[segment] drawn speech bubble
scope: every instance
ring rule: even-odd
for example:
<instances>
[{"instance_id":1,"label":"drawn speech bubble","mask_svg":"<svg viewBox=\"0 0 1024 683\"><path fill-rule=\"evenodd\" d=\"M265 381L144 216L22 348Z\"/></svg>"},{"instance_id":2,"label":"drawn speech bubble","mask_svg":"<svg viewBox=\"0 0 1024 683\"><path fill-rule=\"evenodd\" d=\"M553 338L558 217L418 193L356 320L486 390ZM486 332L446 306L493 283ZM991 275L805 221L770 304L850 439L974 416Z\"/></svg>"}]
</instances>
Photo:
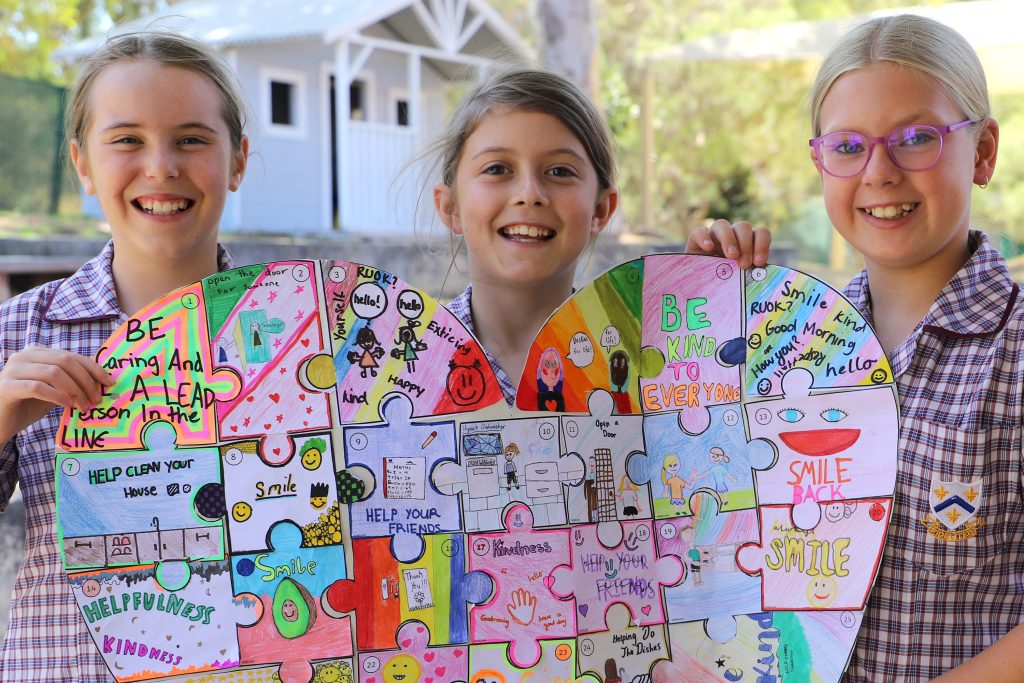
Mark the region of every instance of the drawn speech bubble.
<instances>
[{"instance_id":1,"label":"drawn speech bubble","mask_svg":"<svg viewBox=\"0 0 1024 683\"><path fill-rule=\"evenodd\" d=\"M573 362L576 366L580 368L589 366L593 362L594 356L594 350L592 341L586 333L582 332L578 332L571 337L570 344L570 350L566 357Z\"/></svg>"},{"instance_id":2,"label":"drawn speech bubble","mask_svg":"<svg viewBox=\"0 0 1024 683\"><path fill-rule=\"evenodd\" d=\"M611 348L620 344L620 335L618 329L610 324L604 330L602 334L601 345L610 351Z\"/></svg>"}]
</instances>

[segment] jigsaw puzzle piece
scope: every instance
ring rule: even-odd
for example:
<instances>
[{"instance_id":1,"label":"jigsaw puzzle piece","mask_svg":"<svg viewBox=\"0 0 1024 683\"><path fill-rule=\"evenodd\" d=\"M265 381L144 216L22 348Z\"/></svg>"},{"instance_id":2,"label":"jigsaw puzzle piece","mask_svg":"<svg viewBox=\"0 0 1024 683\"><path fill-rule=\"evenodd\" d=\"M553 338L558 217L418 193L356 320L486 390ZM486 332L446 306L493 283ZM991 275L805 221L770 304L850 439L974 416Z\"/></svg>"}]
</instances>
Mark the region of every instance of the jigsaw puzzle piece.
<instances>
[{"instance_id":1,"label":"jigsaw puzzle piece","mask_svg":"<svg viewBox=\"0 0 1024 683\"><path fill-rule=\"evenodd\" d=\"M361 652L359 656L359 683L452 683L467 681L469 661L468 646L429 647L430 635L428 628L422 622L410 621L403 624L396 635L400 649L371 652Z\"/></svg>"},{"instance_id":2,"label":"jigsaw puzzle piece","mask_svg":"<svg viewBox=\"0 0 1024 683\"><path fill-rule=\"evenodd\" d=\"M721 642L707 632L704 622L696 621L670 625L671 659L658 662L654 669L653 680L657 683L669 683L677 681L721 681L762 680L838 682L847 665L860 625L861 613L847 612L759 612L737 616L731 631L734 636Z\"/></svg>"},{"instance_id":3,"label":"jigsaw puzzle piece","mask_svg":"<svg viewBox=\"0 0 1024 683\"><path fill-rule=\"evenodd\" d=\"M226 507L229 511L228 527L232 550L236 553L256 552L267 548L270 528L279 521L288 520L302 530L302 547L310 547L342 544L344 536L336 478L335 458L332 449L330 432L319 434L274 435L284 442L283 446L274 446L275 439L229 442L220 446L225 482ZM281 462L275 464L266 462L267 448L278 450L272 456ZM345 564L331 569L345 577Z\"/></svg>"},{"instance_id":4,"label":"jigsaw puzzle piece","mask_svg":"<svg viewBox=\"0 0 1024 683\"><path fill-rule=\"evenodd\" d=\"M551 575L554 568L570 562L569 529L539 530L533 528L533 516L525 504L515 504L506 512L505 522L507 531L503 533L470 535L470 569L490 575L494 585L493 597L486 603L472 608L470 614L471 639L473 643L509 643L509 658L517 667L530 667L537 663L542 653L538 638L571 638L576 636L576 619L572 603L558 599L550 590L554 580Z\"/></svg>"},{"instance_id":5,"label":"jigsaw puzzle piece","mask_svg":"<svg viewBox=\"0 0 1024 683\"><path fill-rule=\"evenodd\" d=\"M659 254L644 257L643 317L643 347L657 349L664 359L664 366L659 373L640 379L640 389L644 413L679 411L685 412L740 400L740 370L736 365L743 361L744 354L734 354L736 342L730 342L743 336L741 303L742 273L731 260L695 255Z\"/></svg>"},{"instance_id":6,"label":"jigsaw puzzle piece","mask_svg":"<svg viewBox=\"0 0 1024 683\"><path fill-rule=\"evenodd\" d=\"M790 369L799 368L811 372L815 389L881 385L894 382L892 371L877 339L867 322L851 303L829 285L801 272L788 268L770 265L748 270L745 275L747 362L745 366L745 383L747 396L779 395L781 380Z\"/></svg>"},{"instance_id":7,"label":"jigsaw puzzle piece","mask_svg":"<svg viewBox=\"0 0 1024 683\"><path fill-rule=\"evenodd\" d=\"M659 557L656 551L653 524L650 520L629 522L610 522L597 525L578 525L571 529L571 564L556 567L550 575L555 579L550 590L561 599L574 598L577 615L577 631L581 634L605 630L606 611L613 604L624 604L631 612L632 621L641 626L665 623L665 615L662 603L662 587L677 584L683 577L683 567L678 557L670 555Z\"/></svg>"},{"instance_id":8,"label":"jigsaw puzzle piece","mask_svg":"<svg viewBox=\"0 0 1024 683\"><path fill-rule=\"evenodd\" d=\"M784 380L785 397L749 403L746 407L751 437L772 441L778 452L778 463L770 469L756 473L759 501L763 504L791 504L797 506L794 518L803 529L816 524L817 505L865 497L893 496L895 488L898 441L898 404L893 386L884 386L823 393L810 391L810 373L799 369L788 372Z\"/></svg>"},{"instance_id":9,"label":"jigsaw puzzle piece","mask_svg":"<svg viewBox=\"0 0 1024 683\"><path fill-rule=\"evenodd\" d=\"M677 556L686 566L686 579L677 585L664 588L664 596L669 622L700 620L722 615L731 622L730 616L761 610L761 582L758 577L745 574L737 565L736 553L745 543L758 542L760 529L756 509L721 512L718 499L712 494L703 491L690 498L691 516L656 522L658 553L662 556Z\"/></svg>"},{"instance_id":10,"label":"jigsaw puzzle piece","mask_svg":"<svg viewBox=\"0 0 1024 683\"><path fill-rule=\"evenodd\" d=\"M616 266L579 290L555 311L538 334L531 347L517 393L516 407L526 411L587 412L588 396L593 389L603 389L612 396L617 414L639 413L641 404L638 389L639 370L642 362L641 335L641 315L644 259L637 259Z\"/></svg>"},{"instance_id":11,"label":"jigsaw puzzle piece","mask_svg":"<svg viewBox=\"0 0 1024 683\"><path fill-rule=\"evenodd\" d=\"M344 427L345 461L361 480L372 482L366 498L350 504L351 533L353 538L391 537L394 557L403 562L412 562L423 552L423 535L462 530L459 498L445 495L435 487L432 478L437 463L456 460L455 428L452 422L419 423L411 421L411 403L404 395L394 395L381 405L385 424Z\"/></svg>"},{"instance_id":12,"label":"jigsaw puzzle piece","mask_svg":"<svg viewBox=\"0 0 1024 683\"><path fill-rule=\"evenodd\" d=\"M508 643L474 644L470 646L469 660L470 682L475 683L511 683L515 681L574 681L578 683L599 683L597 679L589 675L576 676L578 657L576 643L573 639L551 639L538 641L538 654L535 663L527 666L520 666L510 654L511 647Z\"/></svg>"},{"instance_id":13,"label":"jigsaw puzzle piece","mask_svg":"<svg viewBox=\"0 0 1024 683\"><path fill-rule=\"evenodd\" d=\"M577 639L579 667L580 671L592 674L603 682L649 680L653 667L658 661L670 657L665 625L638 626L631 618L629 608L620 603L610 605L605 615L607 630L582 635Z\"/></svg>"},{"instance_id":14,"label":"jigsaw puzzle piece","mask_svg":"<svg viewBox=\"0 0 1024 683\"><path fill-rule=\"evenodd\" d=\"M254 622L260 616L259 605L246 597L233 595L229 561L175 562L69 574L68 579L88 631L114 678L119 681L152 679L199 671L213 671L239 665L240 659L234 625Z\"/></svg>"},{"instance_id":15,"label":"jigsaw puzzle piece","mask_svg":"<svg viewBox=\"0 0 1024 683\"><path fill-rule=\"evenodd\" d=\"M470 642L467 623L467 603L476 604L484 602L491 594L491 578L480 572L466 572L465 537L461 534L433 534L425 537L425 550L421 557L410 563L400 563L390 553L390 539L386 537L353 540L354 569L353 578L333 581L325 596L326 605L336 614L355 613L357 646L361 650L392 649L396 647L395 635L401 624L414 619L428 628L433 645Z\"/></svg>"},{"instance_id":16,"label":"jigsaw puzzle piece","mask_svg":"<svg viewBox=\"0 0 1024 683\"><path fill-rule=\"evenodd\" d=\"M202 287L196 283L168 294L140 310L117 329L97 352L96 361L108 371L115 380L113 385L105 389L98 405L86 411L71 409L65 411L58 430L57 449L67 452L110 450L139 450L143 448L142 433L148 423L162 420L174 426L178 447L209 445L217 442L216 406L219 402L231 400L240 391L239 377L229 370L215 370L206 333L206 312Z\"/></svg>"},{"instance_id":17,"label":"jigsaw puzzle piece","mask_svg":"<svg viewBox=\"0 0 1024 683\"><path fill-rule=\"evenodd\" d=\"M212 448L177 449L174 442L176 431L164 421L148 424L141 437L145 448L134 452L116 452L112 451L57 453L56 469L57 535L65 568L71 570L149 564L170 560L223 560L226 551L224 526L219 514L212 518L198 518L190 503L203 504L198 492L208 487L220 487L221 473L216 450Z\"/></svg>"},{"instance_id":18,"label":"jigsaw puzzle piece","mask_svg":"<svg viewBox=\"0 0 1024 683\"><path fill-rule=\"evenodd\" d=\"M604 390L594 390L588 398L589 418L566 416L561 418L566 452L579 456L584 463L585 475L581 486L574 486L568 490L569 522L574 523L602 522L636 519L650 519L652 515L649 486L635 484L626 473L626 461L631 455L642 453L645 449L643 435L643 416L613 415L613 398Z\"/></svg>"},{"instance_id":19,"label":"jigsaw puzzle piece","mask_svg":"<svg viewBox=\"0 0 1024 683\"><path fill-rule=\"evenodd\" d=\"M281 522L271 528L269 548L263 552L232 554L232 579L236 591L252 595L262 606L262 618L255 625L237 628L242 665L281 664L281 678L288 683L299 680L308 681L311 676L311 661L315 660L350 656L354 655L350 620L325 612L320 600L330 585L338 579L345 566L344 547L337 545L302 547L302 531L291 522Z\"/></svg>"},{"instance_id":20,"label":"jigsaw puzzle piece","mask_svg":"<svg viewBox=\"0 0 1024 683\"><path fill-rule=\"evenodd\" d=\"M759 439L747 440L743 419L743 407L738 404L724 404L706 409L708 416L707 427L699 433L690 433L683 424L684 413L678 412L644 416L643 429L646 454L634 455L627 460L627 469L632 480L640 484L650 483L655 518L660 519L691 514L686 501L697 490L713 491L725 511L754 508L757 501L753 471L771 468L775 460L775 453L770 441Z\"/></svg>"},{"instance_id":21,"label":"jigsaw puzzle piece","mask_svg":"<svg viewBox=\"0 0 1024 683\"><path fill-rule=\"evenodd\" d=\"M468 532L501 530L505 510L512 504L519 502L530 506L536 527L566 525L566 488L579 485L584 476L582 459L575 455L560 455L558 417L548 417L478 422L463 422L460 427L461 463L444 462L435 469L433 483L442 492L449 495L461 494L465 527Z\"/></svg>"},{"instance_id":22,"label":"jigsaw puzzle piece","mask_svg":"<svg viewBox=\"0 0 1024 683\"><path fill-rule=\"evenodd\" d=\"M340 418L345 423L375 422L378 418L379 404L388 393L399 392L407 396L413 405L412 416L419 417L467 412L493 406L506 407L502 391L478 342L455 316L431 297L415 289L391 273L370 266L338 261L324 261L321 266L325 275L323 280ZM447 377L438 372L438 368L447 368Z\"/></svg>"},{"instance_id":23,"label":"jigsaw puzzle piece","mask_svg":"<svg viewBox=\"0 0 1024 683\"><path fill-rule=\"evenodd\" d=\"M242 388L237 397L218 405L221 438L234 439L257 437L272 432L282 433L330 428L330 394L303 381L302 369L316 357L329 357L324 349L319 285L315 261L285 261L238 268L209 277L202 282L209 303L210 341L217 365L230 370L241 378Z\"/></svg>"},{"instance_id":24,"label":"jigsaw puzzle piece","mask_svg":"<svg viewBox=\"0 0 1024 683\"><path fill-rule=\"evenodd\" d=\"M811 528L798 527L793 523L791 506L761 506L760 511L760 543L747 544L739 549L736 560L742 571L761 574L763 610L862 610L879 565L892 502L889 498L844 501L842 513L834 506L827 507L818 524Z\"/></svg>"}]
</instances>

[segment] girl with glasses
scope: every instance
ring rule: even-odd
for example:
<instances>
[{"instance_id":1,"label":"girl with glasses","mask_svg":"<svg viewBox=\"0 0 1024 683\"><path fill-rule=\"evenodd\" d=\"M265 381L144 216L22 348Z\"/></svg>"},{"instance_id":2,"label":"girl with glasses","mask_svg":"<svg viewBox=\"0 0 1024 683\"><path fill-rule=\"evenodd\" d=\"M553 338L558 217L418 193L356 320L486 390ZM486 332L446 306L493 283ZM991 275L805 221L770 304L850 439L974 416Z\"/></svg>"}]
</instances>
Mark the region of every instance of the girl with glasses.
<instances>
[{"instance_id":1,"label":"girl with glasses","mask_svg":"<svg viewBox=\"0 0 1024 683\"><path fill-rule=\"evenodd\" d=\"M901 410L901 423L896 501L883 560L845 680L1024 681L1024 496L1024 465L1021 452L1024 415L1024 300L1003 259L983 233L970 227L971 185L987 186L995 170L1000 129L991 115L984 72L977 55L962 36L937 21L906 15L870 20L846 34L821 64L811 95L812 126L811 157L821 179L827 212L837 231L863 256L865 268L843 291L872 324L897 378ZM690 234L687 247L692 253L723 253L724 246L745 249L727 225Z\"/></svg>"}]
</instances>

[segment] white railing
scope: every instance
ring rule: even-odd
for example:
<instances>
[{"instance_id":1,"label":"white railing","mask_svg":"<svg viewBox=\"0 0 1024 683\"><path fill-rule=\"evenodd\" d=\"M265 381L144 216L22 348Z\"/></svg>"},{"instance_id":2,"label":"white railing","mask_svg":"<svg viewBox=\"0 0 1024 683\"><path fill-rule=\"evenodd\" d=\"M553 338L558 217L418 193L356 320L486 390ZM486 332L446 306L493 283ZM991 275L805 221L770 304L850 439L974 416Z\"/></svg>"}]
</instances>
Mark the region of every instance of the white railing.
<instances>
[{"instance_id":1,"label":"white railing","mask_svg":"<svg viewBox=\"0 0 1024 683\"><path fill-rule=\"evenodd\" d=\"M419 181L417 171L405 167L417 152L415 135L410 128L396 125L350 121L349 140L350 149L344 152L347 157L349 178L345 184L346 193L341 197L343 222L342 229L398 233L411 232Z\"/></svg>"}]
</instances>

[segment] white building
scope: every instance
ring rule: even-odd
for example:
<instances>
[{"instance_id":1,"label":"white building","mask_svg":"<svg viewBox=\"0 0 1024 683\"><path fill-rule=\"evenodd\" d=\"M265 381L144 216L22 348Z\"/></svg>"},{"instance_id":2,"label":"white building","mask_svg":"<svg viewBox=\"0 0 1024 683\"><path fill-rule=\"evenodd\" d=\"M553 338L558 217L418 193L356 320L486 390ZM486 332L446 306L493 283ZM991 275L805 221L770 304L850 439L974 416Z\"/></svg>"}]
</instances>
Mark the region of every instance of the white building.
<instances>
[{"instance_id":1,"label":"white building","mask_svg":"<svg viewBox=\"0 0 1024 683\"><path fill-rule=\"evenodd\" d=\"M451 85L476 78L499 55L525 59L529 53L516 31L483 0L190 0L125 25L118 29L161 28L184 32L218 48L236 70L250 109L251 156L246 178L239 191L229 197L220 229L310 234L332 231L411 233L420 179L418 172L398 173L440 130L448 111ZM95 37L58 51L57 58L68 63L83 59L105 39ZM86 197L85 208L90 215L103 215L93 197Z\"/></svg>"}]
</instances>

